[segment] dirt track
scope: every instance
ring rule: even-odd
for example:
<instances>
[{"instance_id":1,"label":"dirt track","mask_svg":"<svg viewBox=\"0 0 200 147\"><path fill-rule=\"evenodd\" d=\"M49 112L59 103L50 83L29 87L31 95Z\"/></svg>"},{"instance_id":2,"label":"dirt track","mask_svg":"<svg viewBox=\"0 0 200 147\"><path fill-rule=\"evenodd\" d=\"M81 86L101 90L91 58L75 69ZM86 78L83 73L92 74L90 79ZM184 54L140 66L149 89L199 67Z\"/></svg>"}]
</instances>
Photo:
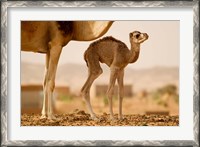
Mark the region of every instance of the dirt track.
<instances>
[{"instance_id":1,"label":"dirt track","mask_svg":"<svg viewBox=\"0 0 200 147\"><path fill-rule=\"evenodd\" d=\"M116 119L116 120L111 121L109 118L109 114L104 113L100 115L97 115L99 119L100 120L92 120L90 119L90 115L81 110L75 110L74 112L67 114L57 114L56 116L57 120L40 119L40 115L38 114L23 114L21 118L21 125L24 126L178 126L179 124L179 118L178 116L158 115L124 115L124 119L122 120L118 120L117 118L117 114L115 115Z\"/></svg>"}]
</instances>

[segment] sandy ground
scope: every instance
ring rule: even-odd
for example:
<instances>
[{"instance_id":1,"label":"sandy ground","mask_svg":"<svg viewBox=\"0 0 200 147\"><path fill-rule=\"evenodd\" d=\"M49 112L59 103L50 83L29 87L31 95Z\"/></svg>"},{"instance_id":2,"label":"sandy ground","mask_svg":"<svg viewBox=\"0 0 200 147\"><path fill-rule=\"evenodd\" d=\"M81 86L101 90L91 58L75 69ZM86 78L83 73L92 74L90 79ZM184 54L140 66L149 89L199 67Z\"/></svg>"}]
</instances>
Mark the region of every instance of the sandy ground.
<instances>
[{"instance_id":1,"label":"sandy ground","mask_svg":"<svg viewBox=\"0 0 200 147\"><path fill-rule=\"evenodd\" d=\"M92 120L89 115L84 100L79 97L77 97L70 100L64 101L57 100L55 104L55 112L56 120L40 119L40 109L39 113L23 113L21 116L21 125L24 126L178 126L179 124L179 115L178 117L179 111L178 104L174 103L174 101L168 101L167 107L162 105L158 104L154 101L135 97L136 98L125 98L123 102L123 110L124 120L118 120L118 109L119 105L117 99L114 99L113 104L113 109L115 116L116 120L110 120L109 114L109 108L107 103L101 98L91 99L91 103L93 107L94 111L98 115L99 120ZM148 114L147 112L160 112L158 113ZM167 115L161 115L162 112L167 112Z\"/></svg>"},{"instance_id":2,"label":"sandy ground","mask_svg":"<svg viewBox=\"0 0 200 147\"><path fill-rule=\"evenodd\" d=\"M40 115L38 114L23 114L21 118L21 125L24 126L178 126L179 124L179 118L178 116L160 115L124 115L124 119L123 120L119 120L117 119L118 115L116 113L115 116L116 120L110 120L109 114L105 113L98 115L98 120L93 120L91 119L89 114L82 110L75 109L72 113L64 114L56 114L56 120L40 119Z\"/></svg>"}]
</instances>

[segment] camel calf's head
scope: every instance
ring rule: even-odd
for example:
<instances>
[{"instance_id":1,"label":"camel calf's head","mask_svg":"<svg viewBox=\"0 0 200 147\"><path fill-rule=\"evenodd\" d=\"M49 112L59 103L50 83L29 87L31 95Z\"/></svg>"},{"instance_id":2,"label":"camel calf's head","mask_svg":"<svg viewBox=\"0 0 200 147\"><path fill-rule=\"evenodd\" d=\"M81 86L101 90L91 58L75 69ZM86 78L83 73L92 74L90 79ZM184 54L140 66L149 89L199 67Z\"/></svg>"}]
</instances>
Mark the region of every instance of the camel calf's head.
<instances>
[{"instance_id":1,"label":"camel calf's head","mask_svg":"<svg viewBox=\"0 0 200 147\"><path fill-rule=\"evenodd\" d=\"M131 44L132 43L134 43L138 44L142 43L146 40L147 40L149 36L148 35L147 33L142 33L138 31L133 31L135 32L131 32L129 35Z\"/></svg>"}]
</instances>

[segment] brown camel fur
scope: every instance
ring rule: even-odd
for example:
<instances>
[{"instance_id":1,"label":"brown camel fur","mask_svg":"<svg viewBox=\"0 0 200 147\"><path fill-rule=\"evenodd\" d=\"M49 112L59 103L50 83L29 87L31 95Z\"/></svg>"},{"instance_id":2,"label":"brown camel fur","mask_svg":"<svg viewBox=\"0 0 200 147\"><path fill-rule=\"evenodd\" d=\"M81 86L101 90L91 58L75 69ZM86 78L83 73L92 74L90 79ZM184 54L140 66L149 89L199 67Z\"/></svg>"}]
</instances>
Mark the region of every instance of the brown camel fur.
<instances>
[{"instance_id":1,"label":"brown camel fur","mask_svg":"<svg viewBox=\"0 0 200 147\"><path fill-rule=\"evenodd\" d=\"M124 84L123 86L124 69L129 63L133 63L136 62L139 56L140 48L140 44L144 42L144 41L148 39L148 35L145 33L140 33L139 31L135 31L129 34L131 46L131 47L130 51L127 46L122 42L112 37L106 37L92 43L85 52L84 57L88 67L88 71L89 73L88 78L85 83L81 90L81 92L83 96L86 101L87 106L92 118L97 119L94 112L93 111L90 101L90 88L94 80L103 72L99 62L104 63L110 67L110 81L107 92L107 95L109 102L110 115L111 119L115 119L114 118L112 107L112 103L113 89L115 84L116 78L118 82L119 94L118 92L119 102L119 119L122 119L122 106L123 92Z\"/></svg>"},{"instance_id":2,"label":"brown camel fur","mask_svg":"<svg viewBox=\"0 0 200 147\"><path fill-rule=\"evenodd\" d=\"M57 67L60 55L63 47L67 45L70 40L83 41L88 41L93 40L100 37L108 31L113 22L109 21L21 21L21 51L29 51L42 53L46 53L46 68L44 81L43 85L44 97L43 103L42 114L41 118L45 118L48 117L48 119L53 119L55 118L53 114L52 107L53 92L55 85L55 80Z\"/></svg>"}]
</instances>

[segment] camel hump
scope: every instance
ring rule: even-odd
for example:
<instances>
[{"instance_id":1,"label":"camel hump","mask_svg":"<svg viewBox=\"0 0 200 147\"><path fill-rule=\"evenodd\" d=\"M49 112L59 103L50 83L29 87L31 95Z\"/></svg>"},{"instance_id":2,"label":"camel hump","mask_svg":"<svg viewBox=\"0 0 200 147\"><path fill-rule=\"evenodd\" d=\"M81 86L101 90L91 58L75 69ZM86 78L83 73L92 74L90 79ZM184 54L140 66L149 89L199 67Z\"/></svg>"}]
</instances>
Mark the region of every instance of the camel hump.
<instances>
[{"instance_id":1,"label":"camel hump","mask_svg":"<svg viewBox=\"0 0 200 147\"><path fill-rule=\"evenodd\" d=\"M66 35L74 33L73 32L73 21L57 21L58 27L59 30L62 31L63 34Z\"/></svg>"}]
</instances>

